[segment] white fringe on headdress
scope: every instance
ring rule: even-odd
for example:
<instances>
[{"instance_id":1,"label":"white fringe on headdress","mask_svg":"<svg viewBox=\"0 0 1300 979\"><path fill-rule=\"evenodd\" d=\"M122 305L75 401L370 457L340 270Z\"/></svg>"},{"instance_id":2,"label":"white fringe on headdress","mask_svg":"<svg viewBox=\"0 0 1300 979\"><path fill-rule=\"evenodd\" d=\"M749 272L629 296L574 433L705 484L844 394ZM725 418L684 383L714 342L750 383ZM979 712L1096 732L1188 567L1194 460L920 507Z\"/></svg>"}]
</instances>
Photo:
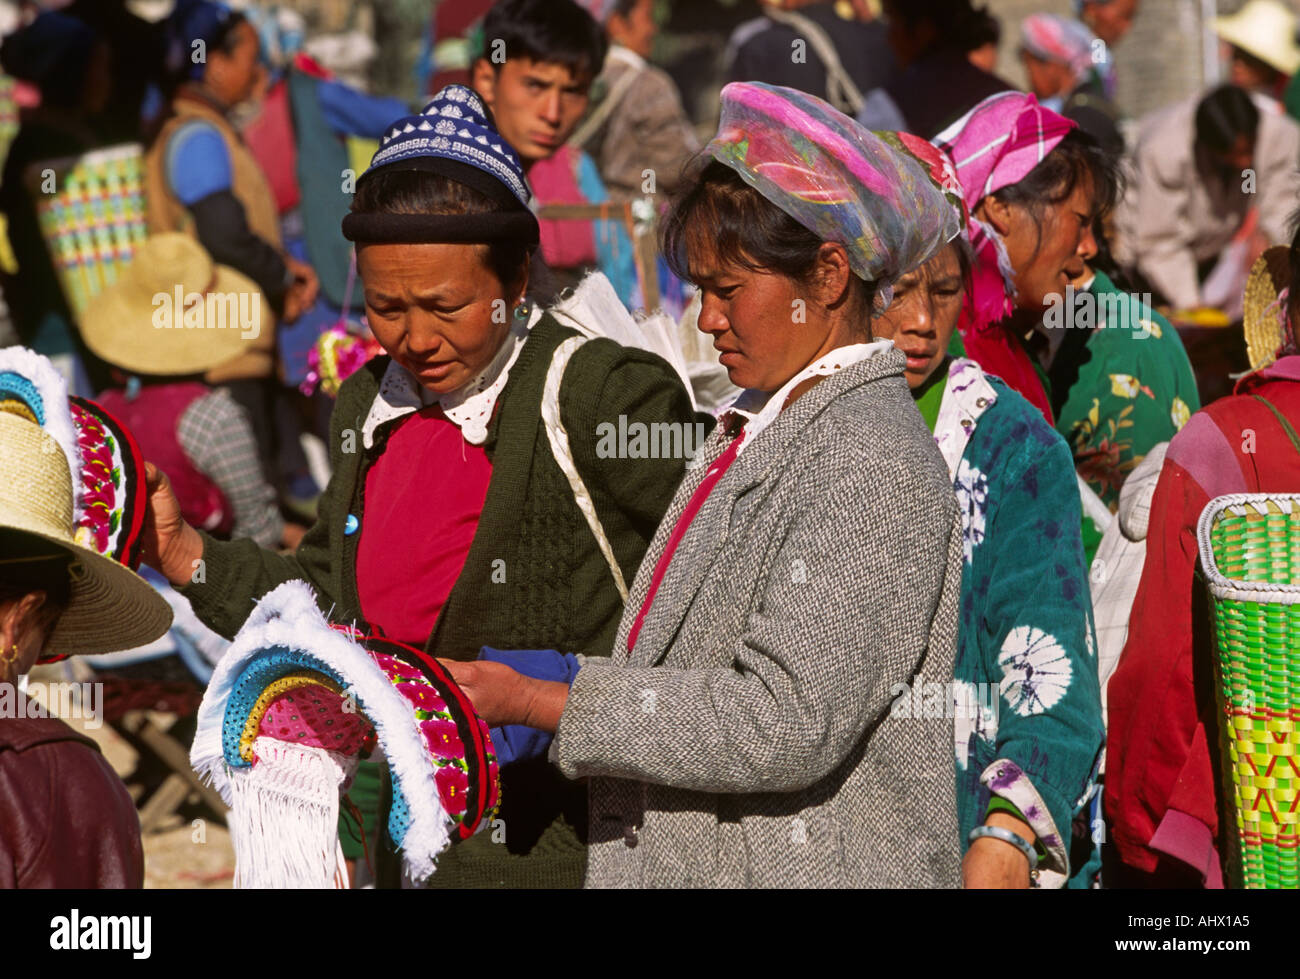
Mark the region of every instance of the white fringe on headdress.
<instances>
[{"instance_id":1,"label":"white fringe on headdress","mask_svg":"<svg viewBox=\"0 0 1300 979\"><path fill-rule=\"evenodd\" d=\"M251 768L230 771L231 814L229 826L236 857L234 884L236 888L327 888L348 886L338 833L340 794L356 772L359 759L316 747L287 743L259 736L254 742L255 765Z\"/></svg>"},{"instance_id":2,"label":"white fringe on headdress","mask_svg":"<svg viewBox=\"0 0 1300 979\"><path fill-rule=\"evenodd\" d=\"M238 860L241 845L259 868L249 868L239 879L261 878L264 873L283 873L283 861L304 861L303 875L318 872L319 829L325 816L282 787L277 800L272 784L281 776L288 782L289 750L302 752L302 746L284 746L264 775L266 782L247 781L248 790L235 787L247 770L231 770L224 761L222 732L225 709L235 683L251 660L275 646L309 653L338 674L375 729L379 744L408 804L411 821L402 844L404 866L409 877L418 884L433 875L437 855L450 844L452 820L443 807L434 776L435 767L413 715L413 706L395 688L367 651L347 636L331 628L317 606L313 590L303 581L288 581L264 596L216 667L200 707L190 763L240 814L232 819L242 828L233 832ZM327 771L321 759L297 757L315 773L302 781L314 792ZM266 832L291 823L277 821L291 811L302 826L286 834ZM260 750L254 772L264 763Z\"/></svg>"},{"instance_id":3,"label":"white fringe on headdress","mask_svg":"<svg viewBox=\"0 0 1300 979\"><path fill-rule=\"evenodd\" d=\"M83 515L81 474L83 466L65 379L46 357L26 347L11 346L0 348L0 372L12 372L23 376L35 386L42 400L41 409L45 419L44 430L57 441L66 456L71 476L74 509L73 526L77 526Z\"/></svg>"}]
</instances>

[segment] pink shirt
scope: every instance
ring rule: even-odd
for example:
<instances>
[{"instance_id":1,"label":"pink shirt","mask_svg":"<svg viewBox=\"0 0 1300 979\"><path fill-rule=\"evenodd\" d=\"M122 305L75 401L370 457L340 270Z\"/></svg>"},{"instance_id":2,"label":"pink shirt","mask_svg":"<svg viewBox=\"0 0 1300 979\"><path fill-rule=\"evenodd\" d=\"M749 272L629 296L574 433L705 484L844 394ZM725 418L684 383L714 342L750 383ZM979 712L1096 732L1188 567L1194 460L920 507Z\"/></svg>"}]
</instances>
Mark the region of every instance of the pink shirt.
<instances>
[{"instance_id":1,"label":"pink shirt","mask_svg":"<svg viewBox=\"0 0 1300 979\"><path fill-rule=\"evenodd\" d=\"M356 567L358 594L365 620L383 636L423 648L465 564L484 504L491 477L491 464L483 447L468 443L438 405L432 405L397 422L384 451L367 472Z\"/></svg>"}]
</instances>

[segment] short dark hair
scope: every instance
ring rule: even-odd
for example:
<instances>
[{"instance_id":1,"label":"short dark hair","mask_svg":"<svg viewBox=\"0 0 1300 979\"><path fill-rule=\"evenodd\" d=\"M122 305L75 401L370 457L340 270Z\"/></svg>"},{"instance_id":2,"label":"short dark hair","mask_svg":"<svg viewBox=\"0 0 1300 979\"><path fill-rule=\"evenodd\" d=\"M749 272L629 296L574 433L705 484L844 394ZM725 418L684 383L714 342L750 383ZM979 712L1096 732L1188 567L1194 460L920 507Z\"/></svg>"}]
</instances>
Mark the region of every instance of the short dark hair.
<instances>
[{"instance_id":1,"label":"short dark hair","mask_svg":"<svg viewBox=\"0 0 1300 979\"><path fill-rule=\"evenodd\" d=\"M624 18L628 18L641 0L615 0L613 5L607 16L607 20L616 14Z\"/></svg>"},{"instance_id":2,"label":"short dark hair","mask_svg":"<svg viewBox=\"0 0 1300 979\"><path fill-rule=\"evenodd\" d=\"M661 242L664 258L678 278L690 280L686 243L705 228L715 255L721 263L756 271L774 272L806 284L815 268L824 239L767 200L730 167L710 158L684 192L673 200L662 225ZM870 310L876 284L855 276L864 313Z\"/></svg>"},{"instance_id":3,"label":"short dark hair","mask_svg":"<svg viewBox=\"0 0 1300 979\"><path fill-rule=\"evenodd\" d=\"M351 206L351 213L378 214L443 214L468 215L506 212L508 207L491 199L473 188L440 174L411 170L380 170L359 181ZM484 244L487 251L486 264L504 287L520 281L530 262L531 248L525 242L504 240Z\"/></svg>"},{"instance_id":4,"label":"short dark hair","mask_svg":"<svg viewBox=\"0 0 1300 979\"><path fill-rule=\"evenodd\" d=\"M499 69L499 64L491 59L496 41L504 42L505 58L523 58L537 62L557 63L566 66L576 77L595 76L602 69L608 45L603 27L594 20L588 12L572 0L501 0L488 11L483 23L483 46L478 55Z\"/></svg>"},{"instance_id":5,"label":"short dark hair","mask_svg":"<svg viewBox=\"0 0 1300 979\"><path fill-rule=\"evenodd\" d=\"M1225 84L1209 92L1198 104L1195 115L1196 144L1219 154L1231 152L1241 136L1247 136L1253 144L1258 130L1259 110L1250 96L1245 90L1230 84Z\"/></svg>"},{"instance_id":6,"label":"short dark hair","mask_svg":"<svg viewBox=\"0 0 1300 979\"><path fill-rule=\"evenodd\" d=\"M973 51L986 45L999 46L1001 39L1001 25L999 20L990 13L986 7L974 9L964 26L964 46L967 51Z\"/></svg>"}]
</instances>

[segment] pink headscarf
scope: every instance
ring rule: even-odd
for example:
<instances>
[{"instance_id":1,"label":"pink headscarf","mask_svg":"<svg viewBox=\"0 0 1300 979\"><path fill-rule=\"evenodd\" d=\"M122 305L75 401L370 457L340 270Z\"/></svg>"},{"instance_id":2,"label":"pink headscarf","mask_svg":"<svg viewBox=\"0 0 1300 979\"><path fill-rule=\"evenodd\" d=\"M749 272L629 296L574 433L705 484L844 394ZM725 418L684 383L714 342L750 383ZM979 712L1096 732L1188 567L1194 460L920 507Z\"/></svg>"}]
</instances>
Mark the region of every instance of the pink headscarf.
<instances>
[{"instance_id":1,"label":"pink headscarf","mask_svg":"<svg viewBox=\"0 0 1300 979\"><path fill-rule=\"evenodd\" d=\"M1042 60L1059 62L1071 68L1077 85L1085 79L1094 66L1093 49L1094 36L1087 26L1079 21L1053 14L1038 13L1025 17L1021 24L1021 44L1024 49Z\"/></svg>"},{"instance_id":2,"label":"pink headscarf","mask_svg":"<svg viewBox=\"0 0 1300 979\"><path fill-rule=\"evenodd\" d=\"M960 180L968 208L973 211L983 197L1022 180L1077 124L1040 105L1033 94L1006 92L991 96L979 103L963 117L935 137L932 142L950 156Z\"/></svg>"},{"instance_id":3,"label":"pink headscarf","mask_svg":"<svg viewBox=\"0 0 1300 979\"><path fill-rule=\"evenodd\" d=\"M934 138L933 143L951 158L969 214L967 230L975 254L972 295L964 308L959 326L968 355L990 373L997 374L1039 408L1051 423L1051 404L1024 348L997 325L1013 312L1016 293L1010 261L1000 238L993 229L973 215L979 203L989 195L1023 180L1075 127L1075 123L1040 105L1033 94L1006 92L984 99L962 118Z\"/></svg>"}]
</instances>

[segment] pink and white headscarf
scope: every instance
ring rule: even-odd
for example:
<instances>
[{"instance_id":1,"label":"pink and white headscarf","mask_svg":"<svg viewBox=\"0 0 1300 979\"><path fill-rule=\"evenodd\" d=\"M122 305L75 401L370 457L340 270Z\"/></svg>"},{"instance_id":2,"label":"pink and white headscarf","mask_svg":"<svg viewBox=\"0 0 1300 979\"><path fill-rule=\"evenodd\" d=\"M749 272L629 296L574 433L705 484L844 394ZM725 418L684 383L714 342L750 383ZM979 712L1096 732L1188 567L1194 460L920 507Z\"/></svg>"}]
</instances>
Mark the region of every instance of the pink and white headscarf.
<instances>
[{"instance_id":1,"label":"pink and white headscarf","mask_svg":"<svg viewBox=\"0 0 1300 979\"><path fill-rule=\"evenodd\" d=\"M973 215L982 198L1023 180L1077 124L1040 105L1034 95L1008 91L988 97L931 141L949 156L960 182L968 213L968 233L976 254L975 287L975 326L984 328L1011 314L1015 292L1009 260L998 234Z\"/></svg>"},{"instance_id":2,"label":"pink and white headscarf","mask_svg":"<svg viewBox=\"0 0 1300 979\"><path fill-rule=\"evenodd\" d=\"M1094 66L1093 51L1094 34L1082 22L1053 14L1037 13L1025 17L1021 24L1021 44L1023 49L1042 60L1061 63L1070 66L1077 84L1085 79Z\"/></svg>"},{"instance_id":3,"label":"pink and white headscarf","mask_svg":"<svg viewBox=\"0 0 1300 979\"><path fill-rule=\"evenodd\" d=\"M1050 424L1054 421L1049 400L1025 350L998 325L1013 312L1016 293L1013 268L999 234L973 215L979 203L987 196L1021 181L1049 155L1076 124L1039 104L1034 95L1010 92L988 97L932 141L951 158L969 214L967 231L975 255L971 293L958 324L969 356L990 373L1000 376L1038 408Z\"/></svg>"}]
</instances>

